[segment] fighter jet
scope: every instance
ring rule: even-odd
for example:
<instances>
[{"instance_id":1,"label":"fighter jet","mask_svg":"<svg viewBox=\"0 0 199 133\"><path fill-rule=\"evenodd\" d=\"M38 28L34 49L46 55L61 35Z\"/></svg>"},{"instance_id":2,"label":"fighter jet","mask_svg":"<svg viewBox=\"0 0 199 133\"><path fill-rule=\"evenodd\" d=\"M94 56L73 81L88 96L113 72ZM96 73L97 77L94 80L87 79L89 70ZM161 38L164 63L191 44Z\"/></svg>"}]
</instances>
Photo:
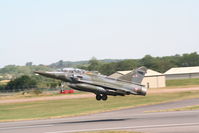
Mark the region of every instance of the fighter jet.
<instances>
[{"instance_id":1,"label":"fighter jet","mask_svg":"<svg viewBox=\"0 0 199 133\"><path fill-rule=\"evenodd\" d=\"M147 92L147 88L144 87L141 83L147 70L144 66L134 70L126 75L121 76L117 79L111 78L107 76L96 73L74 68L66 69L64 71L60 72L47 72L35 71L35 73L43 76L51 78L60 80L66 82L66 83L69 87L74 89L76 90L90 92L95 94L96 96L96 100L107 100L108 96L108 95L115 96L123 96L132 94L133 95L141 95L145 96Z\"/></svg>"}]
</instances>

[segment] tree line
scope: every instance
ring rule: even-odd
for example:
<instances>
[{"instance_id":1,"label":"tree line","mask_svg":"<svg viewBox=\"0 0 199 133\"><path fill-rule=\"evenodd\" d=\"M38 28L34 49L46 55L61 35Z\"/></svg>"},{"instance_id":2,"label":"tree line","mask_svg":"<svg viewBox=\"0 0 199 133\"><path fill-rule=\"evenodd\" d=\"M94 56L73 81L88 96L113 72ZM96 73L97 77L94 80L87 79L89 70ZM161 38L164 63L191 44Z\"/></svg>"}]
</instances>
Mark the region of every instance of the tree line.
<instances>
[{"instance_id":1,"label":"tree line","mask_svg":"<svg viewBox=\"0 0 199 133\"><path fill-rule=\"evenodd\" d=\"M102 60L98 60L94 57L85 64L77 64L72 67L75 67L91 71L97 71L105 75L109 75L117 71L127 70L131 70L138 67L143 66L156 71L164 73L168 70L173 67L180 67L199 66L199 56L196 51L192 53L188 54L170 56L158 57L153 57L150 55L145 55L143 58L139 59L135 59L117 60L113 61L113 60L106 62ZM41 76L37 76L33 74L33 71L39 71L37 70L45 71L49 71L59 69L64 67L60 64L65 64L62 62L55 68L54 69L49 66L39 65L38 66L34 65L33 66L31 62L27 62L26 66L20 66L10 65L0 69L0 75L12 75L12 79L8 84L0 85L0 91L3 90L23 90L37 88L54 88L60 85L61 82L57 80L53 79L46 78Z\"/></svg>"},{"instance_id":2,"label":"tree line","mask_svg":"<svg viewBox=\"0 0 199 133\"><path fill-rule=\"evenodd\" d=\"M38 88L41 89L53 89L59 87L60 87L61 83L61 81L53 79L47 78L41 76L31 75L33 76L23 75L21 76L16 78L12 80L6 84L4 84L0 85L0 92L6 92L13 91L17 92L18 91L22 91L38 89Z\"/></svg>"},{"instance_id":3,"label":"tree line","mask_svg":"<svg viewBox=\"0 0 199 133\"><path fill-rule=\"evenodd\" d=\"M120 60L117 59L113 60L109 59L103 60L98 60L94 57L88 61L82 61L72 62L72 64L68 65L68 66L80 68L92 71L98 71L103 74L108 75L109 75L117 71L127 70L131 70L137 67L143 66L147 66L146 67L163 73L173 67L184 67L195 66L199 66L199 55L196 51L192 53L188 53L188 54L169 56L159 57L154 57L150 55L145 55L143 58L139 59L128 59ZM56 63L48 65L32 65L32 62L27 62L25 66L8 65L3 68L0 69L0 76L5 75L12 75L14 79L15 78L24 75L33 75L33 71L39 71L37 70L44 71L50 71L65 68L69 62L60 60Z\"/></svg>"},{"instance_id":4,"label":"tree line","mask_svg":"<svg viewBox=\"0 0 199 133\"><path fill-rule=\"evenodd\" d=\"M173 67L182 67L199 66L199 54L196 53L198 52L192 52L194 53L187 54L170 56L158 57L153 57L150 55L145 55L143 58L139 59L129 59L123 60L116 62L106 63L96 59L97 58L92 58L88 63L87 65L80 65L77 67L91 71L98 71L103 74L108 75L109 75L117 71L127 70L131 70L138 67L143 66L148 67L146 68L152 69L159 72L163 73Z\"/></svg>"}]
</instances>

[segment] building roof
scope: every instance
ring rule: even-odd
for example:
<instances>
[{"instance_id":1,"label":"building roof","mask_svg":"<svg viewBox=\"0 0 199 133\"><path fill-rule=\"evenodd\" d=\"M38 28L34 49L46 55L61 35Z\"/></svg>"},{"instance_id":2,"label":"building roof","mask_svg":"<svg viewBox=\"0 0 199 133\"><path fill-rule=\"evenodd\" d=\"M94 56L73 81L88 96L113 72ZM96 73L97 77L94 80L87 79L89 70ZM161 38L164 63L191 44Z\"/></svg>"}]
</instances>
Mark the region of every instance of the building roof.
<instances>
[{"instance_id":1,"label":"building roof","mask_svg":"<svg viewBox=\"0 0 199 133\"><path fill-rule=\"evenodd\" d=\"M180 74L193 73L199 73L199 66L194 66L196 67L184 67L172 68L167 71L164 73L165 75L174 74Z\"/></svg>"},{"instance_id":2,"label":"building roof","mask_svg":"<svg viewBox=\"0 0 199 133\"><path fill-rule=\"evenodd\" d=\"M10 82L10 80L1 80L0 83L6 83Z\"/></svg>"},{"instance_id":3,"label":"building roof","mask_svg":"<svg viewBox=\"0 0 199 133\"><path fill-rule=\"evenodd\" d=\"M119 71L115 72L120 74L125 75L132 71L133 70L130 70L126 71Z\"/></svg>"},{"instance_id":4,"label":"building roof","mask_svg":"<svg viewBox=\"0 0 199 133\"><path fill-rule=\"evenodd\" d=\"M145 77L150 76L163 76L164 74L158 72L150 69L147 69L147 74L146 72Z\"/></svg>"},{"instance_id":5,"label":"building roof","mask_svg":"<svg viewBox=\"0 0 199 133\"><path fill-rule=\"evenodd\" d=\"M126 71L118 71L110 75L109 77L115 78L119 78L119 77L127 74L131 72L133 70L130 70ZM150 69L147 69L147 74L146 72L145 77L156 76L163 76L164 74L158 72Z\"/></svg>"}]
</instances>

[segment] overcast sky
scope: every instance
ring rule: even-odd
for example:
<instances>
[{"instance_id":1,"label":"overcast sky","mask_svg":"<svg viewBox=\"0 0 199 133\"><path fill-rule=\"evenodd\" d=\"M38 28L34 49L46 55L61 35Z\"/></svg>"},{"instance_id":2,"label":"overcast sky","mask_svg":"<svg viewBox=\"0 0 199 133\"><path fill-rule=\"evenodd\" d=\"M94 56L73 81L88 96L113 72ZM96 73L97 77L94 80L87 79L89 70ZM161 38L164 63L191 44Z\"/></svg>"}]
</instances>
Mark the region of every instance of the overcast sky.
<instances>
[{"instance_id":1,"label":"overcast sky","mask_svg":"<svg viewBox=\"0 0 199 133\"><path fill-rule=\"evenodd\" d=\"M149 54L153 56L162 56L171 55L194 52L199 52L199 0L0 0L0 67L10 64L23 65L27 62L31 61L34 64L49 64L61 60L67 61L87 60L94 56L98 59L111 58L115 59L136 58L141 58L145 55Z\"/></svg>"}]
</instances>

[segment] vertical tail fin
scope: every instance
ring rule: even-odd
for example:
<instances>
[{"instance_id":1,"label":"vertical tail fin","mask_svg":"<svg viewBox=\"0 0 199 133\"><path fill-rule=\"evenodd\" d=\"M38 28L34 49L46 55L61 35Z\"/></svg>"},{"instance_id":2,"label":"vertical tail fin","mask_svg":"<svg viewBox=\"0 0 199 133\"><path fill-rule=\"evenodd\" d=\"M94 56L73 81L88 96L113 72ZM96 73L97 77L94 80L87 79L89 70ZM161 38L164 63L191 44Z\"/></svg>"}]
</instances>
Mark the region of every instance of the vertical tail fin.
<instances>
[{"instance_id":1,"label":"vertical tail fin","mask_svg":"<svg viewBox=\"0 0 199 133\"><path fill-rule=\"evenodd\" d=\"M142 81L144 77L144 75L145 75L147 70L146 67L142 67L144 66L141 67L136 69L127 74L120 77L119 78L119 79L129 81L131 82L140 84Z\"/></svg>"}]
</instances>

